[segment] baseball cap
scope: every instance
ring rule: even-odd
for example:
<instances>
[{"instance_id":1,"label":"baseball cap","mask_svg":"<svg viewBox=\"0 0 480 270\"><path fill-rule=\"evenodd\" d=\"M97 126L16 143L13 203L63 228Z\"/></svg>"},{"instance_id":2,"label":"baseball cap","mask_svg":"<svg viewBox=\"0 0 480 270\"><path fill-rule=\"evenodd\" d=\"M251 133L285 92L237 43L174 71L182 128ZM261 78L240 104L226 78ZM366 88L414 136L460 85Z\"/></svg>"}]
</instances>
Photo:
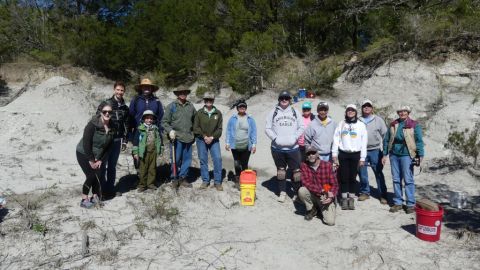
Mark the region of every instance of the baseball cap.
<instances>
[{"instance_id":1,"label":"baseball cap","mask_svg":"<svg viewBox=\"0 0 480 270\"><path fill-rule=\"evenodd\" d=\"M302 104L302 109L311 109L312 107L312 105L310 101L307 101Z\"/></svg>"},{"instance_id":2,"label":"baseball cap","mask_svg":"<svg viewBox=\"0 0 480 270\"><path fill-rule=\"evenodd\" d=\"M324 101L320 101L318 105L317 106L317 110L319 110L321 108L326 108L328 111L329 107L328 103Z\"/></svg>"},{"instance_id":3,"label":"baseball cap","mask_svg":"<svg viewBox=\"0 0 480 270\"><path fill-rule=\"evenodd\" d=\"M365 99L362 103L362 107L366 105L367 104L368 104L373 107L373 104L371 100L367 99Z\"/></svg>"}]
</instances>

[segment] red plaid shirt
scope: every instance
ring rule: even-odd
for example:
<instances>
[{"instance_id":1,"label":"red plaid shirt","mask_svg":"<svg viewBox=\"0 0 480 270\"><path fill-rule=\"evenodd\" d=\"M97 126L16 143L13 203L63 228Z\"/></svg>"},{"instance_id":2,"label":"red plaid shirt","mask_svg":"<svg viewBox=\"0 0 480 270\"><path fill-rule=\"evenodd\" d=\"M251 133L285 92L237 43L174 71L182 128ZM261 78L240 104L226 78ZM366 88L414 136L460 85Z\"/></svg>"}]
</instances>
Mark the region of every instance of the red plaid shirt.
<instances>
[{"instance_id":1,"label":"red plaid shirt","mask_svg":"<svg viewBox=\"0 0 480 270\"><path fill-rule=\"evenodd\" d=\"M329 184L331 187L330 192L336 195L338 191L338 184L334 173L333 172L332 163L320 160L319 167L315 170L304 162L301 165L301 179L303 186L307 188L311 192L316 194L323 193L323 184Z\"/></svg>"}]
</instances>

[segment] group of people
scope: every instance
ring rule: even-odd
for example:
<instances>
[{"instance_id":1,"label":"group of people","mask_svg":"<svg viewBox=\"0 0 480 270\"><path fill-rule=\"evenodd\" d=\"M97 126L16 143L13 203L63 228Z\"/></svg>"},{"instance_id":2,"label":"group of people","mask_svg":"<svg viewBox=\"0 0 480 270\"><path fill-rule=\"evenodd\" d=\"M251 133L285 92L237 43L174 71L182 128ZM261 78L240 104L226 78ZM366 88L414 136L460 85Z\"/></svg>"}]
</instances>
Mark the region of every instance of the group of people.
<instances>
[{"instance_id":1,"label":"group of people","mask_svg":"<svg viewBox=\"0 0 480 270\"><path fill-rule=\"evenodd\" d=\"M395 212L404 209L406 213L413 213L415 203L415 188L412 167L422 161L424 154L421 126L409 117L411 110L407 105L397 109L398 118L387 126L382 118L374 114L373 102L369 100L362 101L360 114L355 104L346 105L344 118L338 123L329 116L329 104L321 100L317 106L317 115L312 114L312 103L308 101L302 104L302 114L292 107L292 95L287 91L282 91L278 97L278 103L267 116L265 133L271 140L271 153L277 170L278 202L285 202L287 195L287 178L291 180L296 198L306 205L305 220L312 220L320 211L324 223L334 226L337 197L342 210L355 210L355 199L362 201L369 199L371 194L367 168L371 167L376 177L378 198L383 205L388 203L383 167L389 156L394 189L393 204L389 212ZM166 134L170 140L171 154L171 184L174 189L193 187L188 178L192 159L192 149L194 142L197 148L202 182L200 189L207 189L211 183L208 165L208 153L213 161L213 188L222 192L222 163L220 143L223 121L222 113L214 105L215 95L209 91L203 95L204 106L197 111L187 97L191 93L187 87L181 86L174 91L177 99L164 108L154 93L159 88L148 79L143 79L135 88L137 94L127 107L124 100L125 86L122 82L115 83L113 96L99 105L96 115L89 121L77 146L77 159L86 177L82 193L81 207L89 208L102 201L102 196L115 196L114 185L116 176L115 169L120 152L125 149L128 141L133 142L132 153L139 172L138 192L142 192L148 189L155 189L157 158L163 151L162 134ZM257 132L255 119L247 113L247 103L240 99L235 105L237 112L228 120L225 138L225 151L232 151L237 188L241 171L247 169L250 155L256 152ZM360 178L359 197L356 196L356 175ZM403 198L402 179L405 190L406 201ZM93 196L89 197L90 188Z\"/></svg>"},{"instance_id":2,"label":"group of people","mask_svg":"<svg viewBox=\"0 0 480 270\"><path fill-rule=\"evenodd\" d=\"M266 118L266 134L271 140L271 151L277 170L278 189L279 189L278 201L284 202L287 196L286 189L286 178L291 176L293 189L299 200L305 204L307 211L304 219L310 220L317 215L319 209L325 224L334 225L337 194L341 210L355 210L356 176L359 175L360 185L358 201L368 200L371 194L368 176L368 167L372 167L377 183L377 194L381 204L387 204L387 190L383 173L383 167L389 156L394 189L393 204L389 211L394 212L404 209L407 214L414 212L415 198L415 188L413 174L413 166L420 163L424 155L422 132L420 125L409 117L411 110L409 106L402 106L397 109L398 118L387 126L382 118L374 114L373 102L367 99L362 102L360 114L355 104L346 105L344 118L338 124L328 115L329 103L320 101L317 106L317 116L312 116L312 102L303 102L301 115L291 104L292 95L287 91L282 91L278 98L278 103ZM402 180L405 191L406 200L403 199Z\"/></svg>"}]
</instances>

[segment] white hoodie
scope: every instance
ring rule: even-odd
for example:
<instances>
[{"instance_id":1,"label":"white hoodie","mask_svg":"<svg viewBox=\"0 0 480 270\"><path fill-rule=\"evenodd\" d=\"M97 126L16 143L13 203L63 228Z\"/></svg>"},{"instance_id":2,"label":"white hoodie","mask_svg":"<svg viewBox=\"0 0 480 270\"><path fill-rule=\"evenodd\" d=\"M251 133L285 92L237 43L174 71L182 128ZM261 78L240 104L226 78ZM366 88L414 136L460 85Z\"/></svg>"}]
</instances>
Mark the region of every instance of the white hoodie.
<instances>
[{"instance_id":1,"label":"white hoodie","mask_svg":"<svg viewBox=\"0 0 480 270\"><path fill-rule=\"evenodd\" d=\"M289 106L283 109L278 105L267 115L265 133L272 141L271 146L275 149L282 151L287 151L292 150L299 147L298 146L297 142L299 137L303 134L304 130L303 119L299 119L303 116L296 110L293 107ZM276 110L277 114L274 116Z\"/></svg>"},{"instance_id":2,"label":"white hoodie","mask_svg":"<svg viewBox=\"0 0 480 270\"><path fill-rule=\"evenodd\" d=\"M337 127L335 131L332 149L332 157L338 157L339 150L347 152L360 152L360 161L365 161L367 154L367 144L368 140L367 131L365 124L359 120L355 123L346 123L343 119Z\"/></svg>"}]
</instances>

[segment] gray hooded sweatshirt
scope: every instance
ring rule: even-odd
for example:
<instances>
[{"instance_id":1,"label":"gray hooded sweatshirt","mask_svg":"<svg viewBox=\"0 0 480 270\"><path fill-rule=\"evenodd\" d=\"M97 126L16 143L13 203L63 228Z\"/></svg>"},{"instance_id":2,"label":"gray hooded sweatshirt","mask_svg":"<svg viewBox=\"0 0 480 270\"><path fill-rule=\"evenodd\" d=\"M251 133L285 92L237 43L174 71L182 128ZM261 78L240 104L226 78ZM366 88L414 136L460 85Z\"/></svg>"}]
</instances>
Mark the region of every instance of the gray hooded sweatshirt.
<instances>
[{"instance_id":1,"label":"gray hooded sweatshirt","mask_svg":"<svg viewBox=\"0 0 480 270\"><path fill-rule=\"evenodd\" d=\"M383 119L378 116L374 115L373 114L373 118L368 121L364 118L359 116L359 120L363 122L366 125L368 137L367 150L370 150L381 149L382 145L383 139L387 131L387 128L385 123Z\"/></svg>"},{"instance_id":2,"label":"gray hooded sweatshirt","mask_svg":"<svg viewBox=\"0 0 480 270\"><path fill-rule=\"evenodd\" d=\"M303 134L304 130L303 120L299 118L301 118L301 114L296 110L293 107L289 106L283 109L278 105L267 115L265 133L272 141L271 145L274 150L283 151L290 151L295 149L299 147L297 143L299 137Z\"/></svg>"},{"instance_id":3,"label":"gray hooded sweatshirt","mask_svg":"<svg viewBox=\"0 0 480 270\"><path fill-rule=\"evenodd\" d=\"M317 152L323 155L330 154L333 141L334 134L337 124L334 120L327 116L326 122L327 121L326 125L322 124L318 116L316 116L314 120L310 123L309 127L305 130L305 142L306 146L312 146L319 151Z\"/></svg>"}]
</instances>

